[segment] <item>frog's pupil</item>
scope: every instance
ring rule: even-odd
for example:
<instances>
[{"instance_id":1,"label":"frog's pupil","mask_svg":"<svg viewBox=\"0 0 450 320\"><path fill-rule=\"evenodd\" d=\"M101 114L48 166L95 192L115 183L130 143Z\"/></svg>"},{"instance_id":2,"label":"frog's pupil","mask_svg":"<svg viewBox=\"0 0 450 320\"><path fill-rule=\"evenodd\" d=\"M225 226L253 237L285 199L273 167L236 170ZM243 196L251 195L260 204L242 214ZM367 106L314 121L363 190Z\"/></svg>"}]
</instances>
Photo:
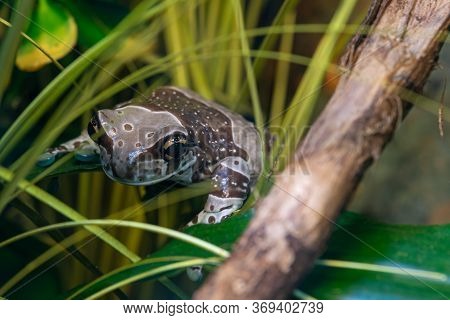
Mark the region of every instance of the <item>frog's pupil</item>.
<instances>
[{"instance_id":1,"label":"frog's pupil","mask_svg":"<svg viewBox=\"0 0 450 320\"><path fill-rule=\"evenodd\" d=\"M177 159L178 158L183 154L184 154L185 148L184 144L174 142L172 145L165 150L165 154L171 158L173 159L173 158Z\"/></svg>"}]
</instances>

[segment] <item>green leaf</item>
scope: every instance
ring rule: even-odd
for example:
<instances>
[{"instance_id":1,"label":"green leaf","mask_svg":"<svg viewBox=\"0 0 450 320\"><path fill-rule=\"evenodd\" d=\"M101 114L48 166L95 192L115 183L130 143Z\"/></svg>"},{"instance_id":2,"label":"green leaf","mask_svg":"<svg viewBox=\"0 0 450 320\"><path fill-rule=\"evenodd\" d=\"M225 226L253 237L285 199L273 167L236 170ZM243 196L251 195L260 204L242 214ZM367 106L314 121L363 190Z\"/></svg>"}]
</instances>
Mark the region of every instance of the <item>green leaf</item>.
<instances>
[{"instance_id":1,"label":"green leaf","mask_svg":"<svg viewBox=\"0 0 450 320\"><path fill-rule=\"evenodd\" d=\"M33 15L33 18L26 33L44 50L55 59L60 59L70 52L72 48L75 44L77 39L77 26L72 16L64 9L57 4L47 0L39 0L38 4ZM52 62L44 53L28 41L23 41L19 49L16 59L16 64L19 69L26 71L34 71L38 70L47 64Z\"/></svg>"},{"instance_id":2,"label":"green leaf","mask_svg":"<svg viewBox=\"0 0 450 320\"><path fill-rule=\"evenodd\" d=\"M328 243L328 248L322 259L332 259L370 264L375 267L380 266L390 267L401 274L383 272L383 267L375 268L379 271L364 271L363 268L355 269L317 266L303 284L300 289L319 299L441 299L450 297L450 265L448 255L450 244L450 225L428 226L387 225L373 222L353 214L345 213L338 222L346 231L338 228Z\"/></svg>"}]
</instances>

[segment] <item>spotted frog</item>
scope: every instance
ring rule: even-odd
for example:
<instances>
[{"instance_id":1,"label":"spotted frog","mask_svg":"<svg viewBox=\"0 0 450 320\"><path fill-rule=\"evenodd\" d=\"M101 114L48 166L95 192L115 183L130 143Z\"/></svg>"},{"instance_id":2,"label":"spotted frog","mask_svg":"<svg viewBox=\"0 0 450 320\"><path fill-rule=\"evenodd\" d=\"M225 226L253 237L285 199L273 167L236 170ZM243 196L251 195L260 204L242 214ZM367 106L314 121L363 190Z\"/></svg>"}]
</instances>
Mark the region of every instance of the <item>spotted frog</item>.
<instances>
[{"instance_id":1,"label":"spotted frog","mask_svg":"<svg viewBox=\"0 0 450 320\"><path fill-rule=\"evenodd\" d=\"M204 208L189 224L211 224L221 222L242 206L261 171L262 165L262 148L261 139L254 125L241 116L218 104L203 98L192 91L171 86L164 86L154 90L147 99L141 102L129 102L119 105L113 109L103 109L96 112L81 136L48 151L41 160L41 165L50 165L59 154L75 151L78 159L90 161L91 155L99 154L103 169L107 176L116 181L130 185L151 185L165 180L169 180L184 184L207 180L212 181L212 190L209 194Z\"/></svg>"}]
</instances>

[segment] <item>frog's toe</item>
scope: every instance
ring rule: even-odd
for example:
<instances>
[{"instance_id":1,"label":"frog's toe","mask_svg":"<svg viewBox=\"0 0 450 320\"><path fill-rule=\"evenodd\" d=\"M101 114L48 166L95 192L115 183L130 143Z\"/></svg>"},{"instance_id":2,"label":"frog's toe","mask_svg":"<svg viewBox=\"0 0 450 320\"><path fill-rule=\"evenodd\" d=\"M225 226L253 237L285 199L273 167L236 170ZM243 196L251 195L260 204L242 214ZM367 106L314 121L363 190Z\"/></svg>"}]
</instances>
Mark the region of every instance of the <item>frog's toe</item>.
<instances>
[{"instance_id":1,"label":"frog's toe","mask_svg":"<svg viewBox=\"0 0 450 320\"><path fill-rule=\"evenodd\" d=\"M81 162L94 162L98 160L98 156L93 150L89 149L80 149L75 152L75 159Z\"/></svg>"},{"instance_id":2,"label":"frog's toe","mask_svg":"<svg viewBox=\"0 0 450 320\"><path fill-rule=\"evenodd\" d=\"M54 153L46 152L38 157L36 164L40 167L47 167L54 163L56 159L56 157Z\"/></svg>"},{"instance_id":3,"label":"frog's toe","mask_svg":"<svg viewBox=\"0 0 450 320\"><path fill-rule=\"evenodd\" d=\"M195 282L196 282L200 281L203 277L202 268L202 266L194 266L193 267L189 267L186 271L189 278L191 280Z\"/></svg>"},{"instance_id":4,"label":"frog's toe","mask_svg":"<svg viewBox=\"0 0 450 320\"><path fill-rule=\"evenodd\" d=\"M235 208L231 208L229 209L224 210L217 212L208 212L203 210L192 220L187 224L187 226L191 226L197 224L214 224L222 222L222 221L231 216L231 215L235 210Z\"/></svg>"}]
</instances>

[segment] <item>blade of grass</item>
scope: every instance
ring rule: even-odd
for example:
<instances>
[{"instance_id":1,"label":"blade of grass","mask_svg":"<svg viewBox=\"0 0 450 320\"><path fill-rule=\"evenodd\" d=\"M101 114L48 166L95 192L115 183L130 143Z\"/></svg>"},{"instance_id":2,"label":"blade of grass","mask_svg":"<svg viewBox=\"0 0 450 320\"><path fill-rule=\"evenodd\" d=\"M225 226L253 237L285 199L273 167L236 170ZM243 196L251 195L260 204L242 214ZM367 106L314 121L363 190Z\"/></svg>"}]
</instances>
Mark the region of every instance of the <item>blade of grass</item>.
<instances>
[{"instance_id":1,"label":"blade of grass","mask_svg":"<svg viewBox=\"0 0 450 320\"><path fill-rule=\"evenodd\" d=\"M14 66L16 54L20 43L22 30L24 30L28 24L27 18L31 15L32 10L34 6L34 0L18 0L16 3L17 7L12 13L10 28L2 41L2 45L0 51L0 66L2 66L2 71L0 75L0 106L5 89L8 87Z\"/></svg>"},{"instance_id":2,"label":"blade of grass","mask_svg":"<svg viewBox=\"0 0 450 320\"><path fill-rule=\"evenodd\" d=\"M283 110L285 103L287 94L289 75L290 63L286 61L279 60L276 67L272 98L270 111L271 111L269 121L271 126L277 128L281 126L281 117L277 117ZM281 35L280 48L280 52L291 53L293 48L294 40L294 33L284 33ZM289 12L285 15L284 22L286 24L294 24L296 19L296 12Z\"/></svg>"},{"instance_id":3,"label":"blade of grass","mask_svg":"<svg viewBox=\"0 0 450 320\"><path fill-rule=\"evenodd\" d=\"M295 9L299 2L299 0L285 0L278 11L276 16L268 28L267 32L263 41L259 49L265 51L269 50L274 47L276 41L278 36L276 30L282 23L285 15ZM255 76L259 79L264 69L264 63L265 63L263 59L257 56L254 61L253 66Z\"/></svg>"},{"instance_id":4,"label":"blade of grass","mask_svg":"<svg viewBox=\"0 0 450 320\"><path fill-rule=\"evenodd\" d=\"M255 75L253 69L250 58L250 50L247 38L245 32L245 26L241 4L239 0L233 0L235 15L240 36L241 48L244 59L244 63L250 94L253 107L253 114L255 118L256 126L261 136L264 136L264 118L261 109Z\"/></svg>"},{"instance_id":5,"label":"blade of grass","mask_svg":"<svg viewBox=\"0 0 450 320\"><path fill-rule=\"evenodd\" d=\"M322 82L331 59L334 47L358 0L346 0L341 2L334 15L330 23L326 33L321 40L308 67L294 96L282 123L282 127L287 129L287 136L277 140L271 158L271 166L275 160L273 156L278 154L281 143L285 143L280 156L279 169L283 168L292 151L295 147L304 132L302 129L308 124L315 104L320 92L319 87Z\"/></svg>"},{"instance_id":6,"label":"blade of grass","mask_svg":"<svg viewBox=\"0 0 450 320\"><path fill-rule=\"evenodd\" d=\"M443 282L447 282L450 280L448 275L442 273L431 271L416 269L407 268L403 267L382 265L350 261L335 260L327 259L316 261L315 265L320 266L334 268L341 268L358 270L365 271L385 273L405 276L410 277L415 277L420 278L426 280L430 280Z\"/></svg>"},{"instance_id":7,"label":"blade of grass","mask_svg":"<svg viewBox=\"0 0 450 320\"><path fill-rule=\"evenodd\" d=\"M91 226L108 226L134 228L166 235L170 237L187 243L210 252L222 258L229 258L229 252L219 247L201 239L179 231L155 225L134 221L111 219L94 219L90 220L86 219L79 219L81 220L58 223L34 229L29 231L23 232L4 241L0 242L0 248L4 247L20 240L43 233L44 233L54 230L58 230L66 228L80 227L84 227L85 229L90 231L88 227ZM136 262L140 260L139 258L132 262Z\"/></svg>"},{"instance_id":8,"label":"blade of grass","mask_svg":"<svg viewBox=\"0 0 450 320\"><path fill-rule=\"evenodd\" d=\"M247 38L245 34L243 14L240 1L238 0L234 0L233 3L235 11L238 28L240 32L241 48L244 61L246 76L253 108L253 115L255 118L255 124L260 136L265 137L264 118L262 112L256 80L250 57L250 50ZM261 177L265 177L269 169L268 164L270 164L266 161L265 146L265 139L261 139L263 165L262 168L262 173L259 178L257 183L256 192L257 194L261 190L265 181Z\"/></svg>"},{"instance_id":9,"label":"blade of grass","mask_svg":"<svg viewBox=\"0 0 450 320\"><path fill-rule=\"evenodd\" d=\"M263 11L263 9L266 4L264 1L250 1L247 3L247 7L245 11L246 12L245 17L245 28L248 29L252 29L258 26L259 21L261 18Z\"/></svg>"},{"instance_id":10,"label":"blade of grass","mask_svg":"<svg viewBox=\"0 0 450 320\"><path fill-rule=\"evenodd\" d=\"M210 76L212 79L213 86L213 90L224 91L224 89L227 77L226 76L229 63L229 57L223 57L215 61L211 61L210 68ZM219 20L219 24L217 33L214 37L224 37L232 32L233 20L234 19L232 5L231 1L220 1L221 7L220 11L216 17L217 20ZM224 50L227 48L227 44L219 42L217 46L209 46L213 52L217 50L218 51Z\"/></svg>"},{"instance_id":11,"label":"blade of grass","mask_svg":"<svg viewBox=\"0 0 450 320\"><path fill-rule=\"evenodd\" d=\"M143 236L143 230L137 230L134 232L126 232L126 230L121 230L125 233L124 241L127 245L132 251L139 252L139 250L142 246ZM128 192L125 199L129 199L128 207L132 207L132 206L140 204L140 199L138 193L138 188L127 188ZM143 212L142 208L138 208L136 213L135 220L142 223L146 222L145 210ZM164 195L167 193L163 193Z\"/></svg>"},{"instance_id":12,"label":"blade of grass","mask_svg":"<svg viewBox=\"0 0 450 320\"><path fill-rule=\"evenodd\" d=\"M187 59L193 61L188 64L189 69L193 84L193 89L203 96L211 100L213 97L212 91L208 80L206 74L204 66L199 60L195 58L196 51L192 51L195 56L187 56ZM186 10L191 14L187 17L191 19L182 19L179 23L183 25L183 30L189 30L189 32L185 31L183 35L185 43L182 51L186 51L183 49L186 48L193 47L198 40L198 32L197 28L198 21L195 9L199 6L198 0L196 1L186 3L187 8ZM205 7L202 4L201 7Z\"/></svg>"},{"instance_id":13,"label":"blade of grass","mask_svg":"<svg viewBox=\"0 0 450 320\"><path fill-rule=\"evenodd\" d=\"M243 57L229 57L229 63L228 74L226 83L227 95L231 101L237 101L239 97L239 94L242 89L243 76L242 73L243 69L242 60ZM231 41L230 46L230 50L239 50L241 47L241 42L239 38ZM238 107L238 103L231 103L230 109L234 110ZM233 26L236 28L237 30L237 26ZM238 32L240 31L238 28Z\"/></svg>"},{"instance_id":14,"label":"blade of grass","mask_svg":"<svg viewBox=\"0 0 450 320\"><path fill-rule=\"evenodd\" d=\"M185 45L184 40L184 32L182 37L181 27L179 20L181 15L178 6L173 5L168 8L164 14L166 21L165 39L167 48L169 53L180 53ZM184 63L179 63L173 71L173 80L174 84L182 87L189 88L190 80L189 82L188 72ZM176 60L181 62L184 60L182 54L179 54Z\"/></svg>"}]
</instances>

